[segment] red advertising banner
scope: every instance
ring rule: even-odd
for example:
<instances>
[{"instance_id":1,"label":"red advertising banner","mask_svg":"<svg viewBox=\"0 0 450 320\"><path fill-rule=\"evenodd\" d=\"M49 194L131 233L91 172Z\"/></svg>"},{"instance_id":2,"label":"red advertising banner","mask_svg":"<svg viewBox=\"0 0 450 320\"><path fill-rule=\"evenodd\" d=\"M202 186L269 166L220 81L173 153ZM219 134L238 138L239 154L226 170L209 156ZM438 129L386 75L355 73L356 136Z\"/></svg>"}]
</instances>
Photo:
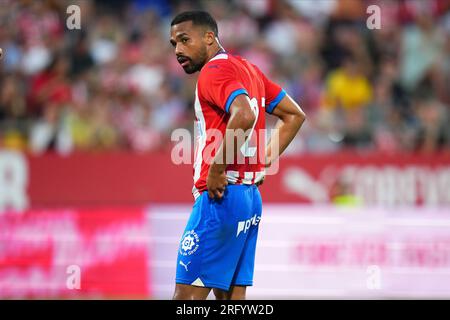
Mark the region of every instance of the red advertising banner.
<instances>
[{"instance_id":1,"label":"red advertising banner","mask_svg":"<svg viewBox=\"0 0 450 320\"><path fill-rule=\"evenodd\" d=\"M28 156L18 153L2 151L0 155L0 212L8 209L23 210L30 208L46 208L106 206L140 206L152 203L192 203L192 164L174 165L169 152L145 154L135 154L122 152L108 153L73 154L69 156L52 155ZM278 174L268 176L260 188L264 202L291 203L309 203L320 204L333 202L385 206L450 206L450 155L391 155L376 153L369 154L345 153L313 155L283 156L280 162Z\"/></svg>"},{"instance_id":2,"label":"red advertising banner","mask_svg":"<svg viewBox=\"0 0 450 320\"><path fill-rule=\"evenodd\" d=\"M151 271L148 267L148 262L151 257L150 228L143 209L116 208L114 209L80 210L27 211L20 213L3 213L0 217L0 298L82 297L87 298L144 298L151 295Z\"/></svg>"},{"instance_id":3,"label":"red advertising banner","mask_svg":"<svg viewBox=\"0 0 450 320\"><path fill-rule=\"evenodd\" d=\"M265 202L296 202L322 204L323 203L347 201L356 204L372 206L450 206L450 154L432 155L409 155L373 153L369 154L347 153L335 153L319 155L306 155L295 157L283 157L280 162L280 169L278 174L266 178L267 185L262 190Z\"/></svg>"}]
</instances>

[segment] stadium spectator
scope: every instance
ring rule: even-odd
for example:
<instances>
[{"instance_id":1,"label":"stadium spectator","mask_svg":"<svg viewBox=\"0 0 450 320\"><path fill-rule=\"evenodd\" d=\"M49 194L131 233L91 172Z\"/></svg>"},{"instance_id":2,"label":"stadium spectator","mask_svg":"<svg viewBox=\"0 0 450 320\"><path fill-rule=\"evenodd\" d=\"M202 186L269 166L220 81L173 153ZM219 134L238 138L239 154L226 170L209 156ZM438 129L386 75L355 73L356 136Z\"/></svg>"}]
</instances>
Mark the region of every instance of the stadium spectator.
<instances>
[{"instance_id":1,"label":"stadium spectator","mask_svg":"<svg viewBox=\"0 0 450 320\"><path fill-rule=\"evenodd\" d=\"M314 1L213 1L108 1L100 0L72 1L64 0L22 1L4 0L0 6L0 42L5 54L0 64L0 147L39 152L51 151L64 152L119 149L141 152L151 151L169 145L172 130L179 127L194 128L191 113L196 78L180 81L182 74L167 42L167 19L178 11L203 8L211 12L219 22L222 43L226 49L254 61L262 70L279 83L298 101L310 116L303 132L289 148L288 153L336 151L345 148L391 152L438 152L449 148L450 77L450 0L413 1L358 1L354 0ZM380 5L383 14L381 30L368 30L365 21L367 17L365 9L370 3ZM70 30L65 27L66 7L72 4L80 5L82 30Z\"/></svg>"}]
</instances>

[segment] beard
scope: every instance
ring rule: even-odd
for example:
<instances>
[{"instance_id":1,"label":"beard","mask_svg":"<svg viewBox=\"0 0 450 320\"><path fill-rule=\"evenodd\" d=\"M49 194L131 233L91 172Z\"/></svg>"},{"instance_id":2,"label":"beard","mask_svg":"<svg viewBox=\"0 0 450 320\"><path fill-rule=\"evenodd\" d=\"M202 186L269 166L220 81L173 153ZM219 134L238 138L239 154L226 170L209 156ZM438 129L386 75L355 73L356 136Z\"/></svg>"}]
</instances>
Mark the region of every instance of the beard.
<instances>
[{"instance_id":1,"label":"beard","mask_svg":"<svg viewBox=\"0 0 450 320\"><path fill-rule=\"evenodd\" d=\"M206 62L207 58L207 52L206 48L204 48L197 59L194 60L188 57L187 56L189 63L185 66L183 66L184 71L188 74L191 74L201 70L202 68Z\"/></svg>"},{"instance_id":2,"label":"beard","mask_svg":"<svg viewBox=\"0 0 450 320\"><path fill-rule=\"evenodd\" d=\"M185 73L190 74L194 73L198 71L200 71L204 64L195 63L191 60L186 66L183 66Z\"/></svg>"}]
</instances>

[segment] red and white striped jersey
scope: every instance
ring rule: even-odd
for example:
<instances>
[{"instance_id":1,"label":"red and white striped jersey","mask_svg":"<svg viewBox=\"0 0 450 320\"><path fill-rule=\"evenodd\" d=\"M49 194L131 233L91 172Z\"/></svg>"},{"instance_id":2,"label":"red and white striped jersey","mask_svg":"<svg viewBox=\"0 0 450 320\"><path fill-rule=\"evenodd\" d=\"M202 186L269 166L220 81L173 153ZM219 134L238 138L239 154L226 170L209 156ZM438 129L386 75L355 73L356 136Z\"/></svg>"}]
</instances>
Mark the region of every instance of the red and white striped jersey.
<instances>
[{"instance_id":1,"label":"red and white striped jersey","mask_svg":"<svg viewBox=\"0 0 450 320\"><path fill-rule=\"evenodd\" d=\"M243 155L238 162L236 155L233 163L226 166L227 181L232 184L253 184L263 179L265 172L264 168L265 124L265 112L271 113L276 106L286 94L282 88L268 79L257 67L241 57L233 56L227 53L219 53L203 66L198 79L195 95L196 136L193 175L194 184L193 194L196 199L207 188L206 181L210 165L215 155L215 149L221 144L216 141L219 132L221 139L225 136L225 132L230 115L229 110L232 103L236 96L244 94L249 97L252 110L255 114L257 119L241 150Z\"/></svg>"}]
</instances>

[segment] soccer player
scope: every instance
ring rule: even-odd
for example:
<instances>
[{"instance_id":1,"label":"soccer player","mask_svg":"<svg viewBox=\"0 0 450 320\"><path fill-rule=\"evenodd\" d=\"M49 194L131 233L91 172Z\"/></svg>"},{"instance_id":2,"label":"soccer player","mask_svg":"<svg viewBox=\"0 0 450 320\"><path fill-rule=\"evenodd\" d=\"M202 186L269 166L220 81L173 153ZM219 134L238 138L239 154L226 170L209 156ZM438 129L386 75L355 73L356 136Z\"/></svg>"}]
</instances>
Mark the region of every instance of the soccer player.
<instances>
[{"instance_id":1,"label":"soccer player","mask_svg":"<svg viewBox=\"0 0 450 320\"><path fill-rule=\"evenodd\" d=\"M177 60L186 73L191 74L200 71L195 94L195 115L198 134L195 151L193 193L195 202L180 243L178 253L174 299L206 299L212 288L217 299L245 299L246 287L253 285L253 276L258 225L261 218L262 202L258 187L264 179L265 171L287 147L297 133L305 119L303 111L286 93L281 87L271 81L254 65L244 59L227 53L219 43L217 23L206 11L189 11L177 15L171 22L170 42L174 48ZM265 148L265 143L258 133L265 128L265 111L279 118L276 128L278 132L278 141L272 137ZM236 132L245 133L241 140ZM221 139L217 138L216 132L222 133Z\"/></svg>"}]
</instances>

